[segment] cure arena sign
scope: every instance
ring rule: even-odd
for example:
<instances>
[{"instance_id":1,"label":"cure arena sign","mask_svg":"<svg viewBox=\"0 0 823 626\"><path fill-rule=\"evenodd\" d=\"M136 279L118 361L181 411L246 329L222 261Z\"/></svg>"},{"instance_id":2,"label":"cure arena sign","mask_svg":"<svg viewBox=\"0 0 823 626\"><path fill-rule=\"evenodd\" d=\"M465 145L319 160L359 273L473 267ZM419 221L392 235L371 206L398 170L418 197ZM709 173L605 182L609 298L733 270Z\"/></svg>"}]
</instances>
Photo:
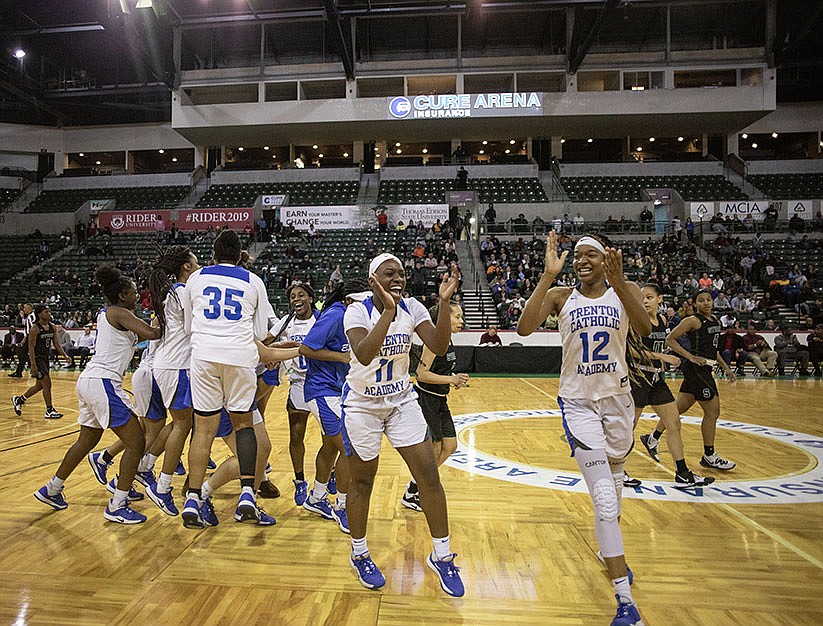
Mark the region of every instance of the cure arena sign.
<instances>
[{"instance_id":1,"label":"cure arena sign","mask_svg":"<svg viewBox=\"0 0 823 626\"><path fill-rule=\"evenodd\" d=\"M421 95L412 97L400 96L387 99L387 119L427 119L542 115L543 109L542 94L537 92L521 93L459 94L433 95Z\"/></svg>"},{"instance_id":2,"label":"cure arena sign","mask_svg":"<svg viewBox=\"0 0 823 626\"><path fill-rule=\"evenodd\" d=\"M814 466L802 473L770 479L736 480L733 471L719 476L717 482L705 488L674 489L672 481L643 480L641 487L623 490L624 497L661 501L694 502L710 504L722 503L755 504L823 503L823 438L788 430L720 419L716 425L720 428L781 442L799 449L816 459ZM483 424L502 420L540 418L556 420L556 433L562 433L560 410L543 410L537 411L521 410L458 415L454 417L459 444L458 450L446 461L447 465L475 474L531 486L577 493L588 493L581 474L528 465L489 454L466 445L460 441L459 435L461 431ZM682 421L688 424L700 424L700 418L683 416ZM642 418L656 421L658 416L644 413Z\"/></svg>"}]
</instances>

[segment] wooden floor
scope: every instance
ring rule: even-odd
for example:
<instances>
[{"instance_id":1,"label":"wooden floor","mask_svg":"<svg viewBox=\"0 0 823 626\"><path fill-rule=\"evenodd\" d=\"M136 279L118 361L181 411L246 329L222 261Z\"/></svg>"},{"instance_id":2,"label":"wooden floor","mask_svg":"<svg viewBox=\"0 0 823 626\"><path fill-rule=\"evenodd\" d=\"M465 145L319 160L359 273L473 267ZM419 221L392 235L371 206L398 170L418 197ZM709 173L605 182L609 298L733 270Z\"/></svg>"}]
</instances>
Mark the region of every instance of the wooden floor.
<instances>
[{"instance_id":1,"label":"wooden floor","mask_svg":"<svg viewBox=\"0 0 823 626\"><path fill-rule=\"evenodd\" d=\"M389 625L424 624L505 625L608 624L615 613L611 586L597 559L589 496L500 480L454 467L443 468L442 475L449 501L452 542L468 589L464 599L447 598L423 560L432 546L423 515L403 508L399 502L407 476L397 454L386 446L374 495L368 536L372 555L389 582L381 592L361 588L348 566L349 541L335 526L293 506L285 414L271 409L268 426L274 445L273 476L285 495L266 504L278 525L265 529L236 524L231 518L236 495L228 492L215 498L221 526L199 532L186 529L145 500L134 506L149 516L147 524L127 528L103 521L102 513L107 495L84 462L66 484L69 509L56 513L34 499L31 493L50 478L77 431L73 373L55 373L56 405L67 417L55 422L44 421L41 398L28 402L20 419L13 414L9 398L28 384L0 374L0 596L0 624L313 624ZM823 494L823 486L805 489L815 502L780 504L697 503L627 499L622 522L628 560L635 573L634 594L647 625L823 624ZM725 419L802 432L823 443L823 384L819 381L743 380L734 387L720 383ZM518 463L575 473L557 418L489 420L460 432L462 445ZM801 448L726 428L718 433L718 451L739 463L734 473L716 476L727 481L791 476L797 481L818 463ZM454 415L516 409L556 409L556 378L477 378L469 388L451 394ZM641 480L671 480L671 459L664 453L662 466L635 450L628 467ZM701 447L699 425L683 425L689 462L696 469ZM312 468L319 437L313 422L307 436L307 468ZM271 407L283 407L285 390L277 389ZM217 442L214 456L218 461L227 455L224 444Z\"/></svg>"}]
</instances>

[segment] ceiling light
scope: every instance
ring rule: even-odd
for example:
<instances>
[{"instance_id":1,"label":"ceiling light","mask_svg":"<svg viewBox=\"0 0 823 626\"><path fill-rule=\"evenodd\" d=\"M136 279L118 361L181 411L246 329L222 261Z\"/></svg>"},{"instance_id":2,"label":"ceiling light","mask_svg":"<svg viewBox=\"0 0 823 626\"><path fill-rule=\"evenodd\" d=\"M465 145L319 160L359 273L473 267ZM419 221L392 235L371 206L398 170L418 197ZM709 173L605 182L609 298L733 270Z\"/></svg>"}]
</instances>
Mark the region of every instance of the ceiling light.
<instances>
[{"instance_id":1,"label":"ceiling light","mask_svg":"<svg viewBox=\"0 0 823 626\"><path fill-rule=\"evenodd\" d=\"M483 140L482 143L482 145L487 145L488 143L488 141L487 140Z\"/></svg>"},{"instance_id":2,"label":"ceiling light","mask_svg":"<svg viewBox=\"0 0 823 626\"><path fill-rule=\"evenodd\" d=\"M324 154L323 153L319 153L318 156L318 158L323 158L324 156Z\"/></svg>"},{"instance_id":3,"label":"ceiling light","mask_svg":"<svg viewBox=\"0 0 823 626\"><path fill-rule=\"evenodd\" d=\"M25 51L21 49L17 49L14 53L15 58L19 60L21 60L26 56L26 52Z\"/></svg>"},{"instance_id":4,"label":"ceiling light","mask_svg":"<svg viewBox=\"0 0 823 626\"><path fill-rule=\"evenodd\" d=\"M177 157L173 157L171 160L173 161L171 162L176 162L178 161Z\"/></svg>"},{"instance_id":5,"label":"ceiling light","mask_svg":"<svg viewBox=\"0 0 823 626\"><path fill-rule=\"evenodd\" d=\"M755 149L758 147L758 144L756 143L752 143L751 146L754 150Z\"/></svg>"},{"instance_id":6,"label":"ceiling light","mask_svg":"<svg viewBox=\"0 0 823 626\"><path fill-rule=\"evenodd\" d=\"M740 136L744 139L747 139L748 138L748 134L746 133L744 133Z\"/></svg>"},{"instance_id":7,"label":"ceiling light","mask_svg":"<svg viewBox=\"0 0 823 626\"><path fill-rule=\"evenodd\" d=\"M777 132L773 132L771 135L774 139L778 138L778 134Z\"/></svg>"},{"instance_id":8,"label":"ceiling light","mask_svg":"<svg viewBox=\"0 0 823 626\"><path fill-rule=\"evenodd\" d=\"M313 144L311 148L315 150L318 149L318 145L317 144Z\"/></svg>"},{"instance_id":9,"label":"ceiling light","mask_svg":"<svg viewBox=\"0 0 823 626\"><path fill-rule=\"evenodd\" d=\"M273 154L271 155L273 159L276 159L277 158L276 155L277 154Z\"/></svg>"},{"instance_id":10,"label":"ceiling light","mask_svg":"<svg viewBox=\"0 0 823 626\"><path fill-rule=\"evenodd\" d=\"M263 150L264 149L266 151L268 151L270 149L269 146L264 146Z\"/></svg>"},{"instance_id":11,"label":"ceiling light","mask_svg":"<svg viewBox=\"0 0 823 626\"><path fill-rule=\"evenodd\" d=\"M236 149L241 152L244 151L244 147L240 146Z\"/></svg>"},{"instance_id":12,"label":"ceiling light","mask_svg":"<svg viewBox=\"0 0 823 626\"><path fill-rule=\"evenodd\" d=\"M480 149L479 151L479 155L480 153L481 155L485 153L486 152L482 149Z\"/></svg>"},{"instance_id":13,"label":"ceiling light","mask_svg":"<svg viewBox=\"0 0 823 626\"><path fill-rule=\"evenodd\" d=\"M592 138L588 138L587 141L588 143L592 143L593 141L593 139Z\"/></svg>"},{"instance_id":14,"label":"ceiling light","mask_svg":"<svg viewBox=\"0 0 823 626\"><path fill-rule=\"evenodd\" d=\"M378 147L374 147L374 152L378 152L379 150L379 148Z\"/></svg>"},{"instance_id":15,"label":"ceiling light","mask_svg":"<svg viewBox=\"0 0 823 626\"><path fill-rule=\"evenodd\" d=\"M563 144L567 141L563 138L562 137L560 143Z\"/></svg>"},{"instance_id":16,"label":"ceiling light","mask_svg":"<svg viewBox=\"0 0 823 626\"><path fill-rule=\"evenodd\" d=\"M152 8L152 0L137 0L135 8L137 9L141 9Z\"/></svg>"},{"instance_id":17,"label":"ceiling light","mask_svg":"<svg viewBox=\"0 0 823 626\"><path fill-rule=\"evenodd\" d=\"M642 152L643 149L642 146L638 146L636 149L637 152Z\"/></svg>"},{"instance_id":18,"label":"ceiling light","mask_svg":"<svg viewBox=\"0 0 823 626\"><path fill-rule=\"evenodd\" d=\"M96 165L101 165L101 161L99 160L97 160L96 163Z\"/></svg>"},{"instance_id":19,"label":"ceiling light","mask_svg":"<svg viewBox=\"0 0 823 626\"><path fill-rule=\"evenodd\" d=\"M164 154L165 153L164 149L160 149L157 151L161 154Z\"/></svg>"},{"instance_id":20,"label":"ceiling light","mask_svg":"<svg viewBox=\"0 0 823 626\"><path fill-rule=\"evenodd\" d=\"M401 154L402 152L402 150L398 148L396 151L396 154Z\"/></svg>"},{"instance_id":21,"label":"ceiling light","mask_svg":"<svg viewBox=\"0 0 823 626\"><path fill-rule=\"evenodd\" d=\"M375 156L376 158L380 158L380 153L376 153Z\"/></svg>"},{"instance_id":22,"label":"ceiling light","mask_svg":"<svg viewBox=\"0 0 823 626\"><path fill-rule=\"evenodd\" d=\"M423 148L422 151L423 154L427 154L428 153L428 149L427 148Z\"/></svg>"},{"instance_id":23,"label":"ceiling light","mask_svg":"<svg viewBox=\"0 0 823 626\"><path fill-rule=\"evenodd\" d=\"M677 137L678 142L682 142L684 141L684 137L682 136L678 136L678 139Z\"/></svg>"},{"instance_id":24,"label":"ceiling light","mask_svg":"<svg viewBox=\"0 0 823 626\"><path fill-rule=\"evenodd\" d=\"M400 147L401 145L400 141L399 143L398 141L396 144L395 142L395 147Z\"/></svg>"},{"instance_id":25,"label":"ceiling light","mask_svg":"<svg viewBox=\"0 0 823 626\"><path fill-rule=\"evenodd\" d=\"M80 157L84 157L85 156L83 152L81 152L77 155Z\"/></svg>"},{"instance_id":26,"label":"ceiling light","mask_svg":"<svg viewBox=\"0 0 823 626\"><path fill-rule=\"evenodd\" d=\"M507 148L505 151L505 154L509 154L510 152L509 148L508 150Z\"/></svg>"},{"instance_id":27,"label":"ceiling light","mask_svg":"<svg viewBox=\"0 0 823 626\"><path fill-rule=\"evenodd\" d=\"M823 141L820 141L819 143L820 147L823 147Z\"/></svg>"},{"instance_id":28,"label":"ceiling light","mask_svg":"<svg viewBox=\"0 0 823 626\"><path fill-rule=\"evenodd\" d=\"M513 145L517 142L513 139L511 139L509 143L511 144L509 145Z\"/></svg>"},{"instance_id":29,"label":"ceiling light","mask_svg":"<svg viewBox=\"0 0 823 626\"><path fill-rule=\"evenodd\" d=\"M654 142L655 141L655 137L650 137L649 140L650 142Z\"/></svg>"},{"instance_id":30,"label":"ceiling light","mask_svg":"<svg viewBox=\"0 0 823 626\"><path fill-rule=\"evenodd\" d=\"M347 158L349 157L349 153L348 152L344 152L343 155L343 157Z\"/></svg>"}]
</instances>

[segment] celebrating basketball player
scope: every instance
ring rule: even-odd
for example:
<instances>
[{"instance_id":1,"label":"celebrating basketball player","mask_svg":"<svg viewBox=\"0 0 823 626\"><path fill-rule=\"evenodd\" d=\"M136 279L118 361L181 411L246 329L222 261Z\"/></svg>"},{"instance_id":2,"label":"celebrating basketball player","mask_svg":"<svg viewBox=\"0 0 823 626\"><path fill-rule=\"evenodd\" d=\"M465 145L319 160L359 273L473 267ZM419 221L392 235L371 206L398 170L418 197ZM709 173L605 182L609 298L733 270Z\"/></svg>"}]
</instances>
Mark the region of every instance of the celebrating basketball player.
<instances>
[{"instance_id":1,"label":"celebrating basketball player","mask_svg":"<svg viewBox=\"0 0 823 626\"><path fill-rule=\"evenodd\" d=\"M558 400L568 441L590 493L594 510L594 525L599 546L615 590L618 606L612 625L625 626L643 624L630 590L631 574L626 565L619 519L621 513L624 461L632 446L633 436L634 405L630 391L629 372L626 356L627 337L630 327L643 337L652 330L649 317L643 307L639 288L624 279L621 252L604 246L597 238L583 236L575 245L573 267L579 281L576 287L550 287L563 268L568 251L558 257L558 240L556 231L552 231L547 240L545 269L519 320L517 331L521 336L531 335L551 314L558 315L563 354Z\"/></svg>"}]
</instances>

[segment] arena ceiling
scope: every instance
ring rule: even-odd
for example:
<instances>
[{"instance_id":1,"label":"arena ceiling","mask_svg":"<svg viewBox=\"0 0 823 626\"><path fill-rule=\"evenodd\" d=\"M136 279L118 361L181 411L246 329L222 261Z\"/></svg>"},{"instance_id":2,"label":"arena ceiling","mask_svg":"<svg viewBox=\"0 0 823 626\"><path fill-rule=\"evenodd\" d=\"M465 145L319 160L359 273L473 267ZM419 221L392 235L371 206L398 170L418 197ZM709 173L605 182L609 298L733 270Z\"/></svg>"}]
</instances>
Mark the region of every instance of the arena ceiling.
<instances>
[{"instance_id":1,"label":"arena ceiling","mask_svg":"<svg viewBox=\"0 0 823 626\"><path fill-rule=\"evenodd\" d=\"M513 55L565 55L570 69L580 65L588 52L644 52L665 46L667 15L671 16L672 41L683 50L715 46L764 47L779 70L778 99L782 101L823 100L823 2L807 0L778 0L774 40L766 42L767 0L153 0L0 0L0 122L66 125L169 121L171 91L179 82L182 70L337 62L340 76L355 76L360 62ZM567 23L574 22L573 37L567 42ZM175 57L175 36L180 54Z\"/></svg>"}]
</instances>

